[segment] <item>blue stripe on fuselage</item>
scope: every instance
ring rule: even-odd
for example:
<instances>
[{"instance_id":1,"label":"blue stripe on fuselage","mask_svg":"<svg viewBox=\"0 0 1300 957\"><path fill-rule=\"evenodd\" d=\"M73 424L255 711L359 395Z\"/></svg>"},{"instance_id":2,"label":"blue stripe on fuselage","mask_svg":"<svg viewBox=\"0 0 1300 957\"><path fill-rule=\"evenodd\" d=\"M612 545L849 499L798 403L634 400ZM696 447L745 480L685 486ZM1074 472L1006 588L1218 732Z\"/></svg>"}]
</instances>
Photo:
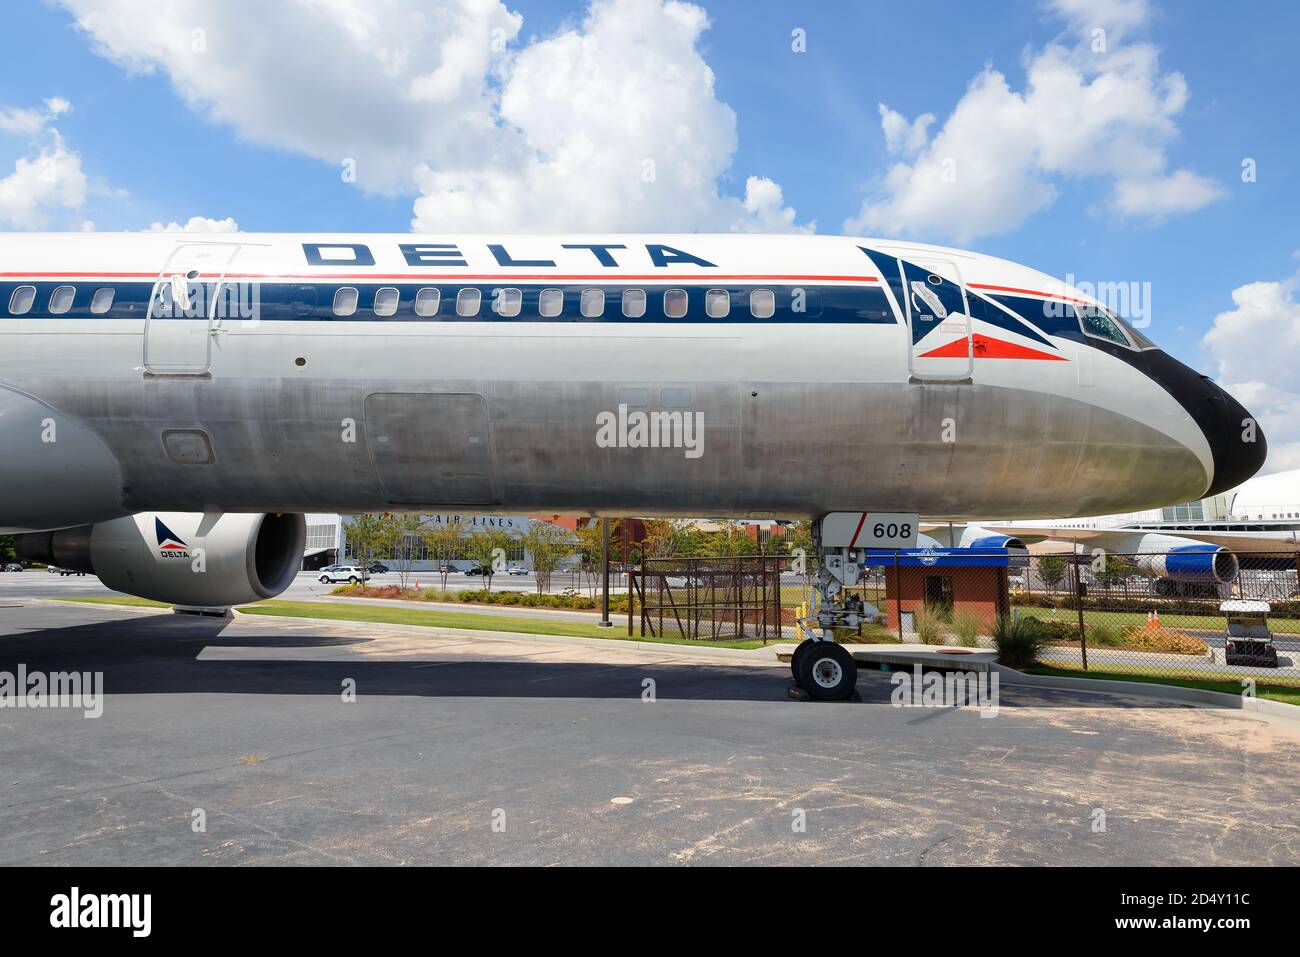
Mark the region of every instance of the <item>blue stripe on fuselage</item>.
<instances>
[{"instance_id":1,"label":"blue stripe on fuselage","mask_svg":"<svg viewBox=\"0 0 1300 957\"><path fill-rule=\"evenodd\" d=\"M875 285L704 284L642 285L631 283L518 283L422 283L417 280L376 282L256 283L259 305L262 320L353 321L482 321L609 322L632 323L669 322L830 323L893 324L895 320L882 289ZM154 282L71 281L0 282L0 318L113 319L144 318ZM519 316L501 317L490 311L494 295L502 288L520 288L523 301ZM663 291L668 288L685 289L689 304L685 318L668 318L663 311ZM770 289L775 295L775 313L761 320L750 315L749 296L754 289ZM604 313L598 317L583 317L579 310L579 296L584 289L600 289L606 293ZM716 320L705 313L705 294L710 289L727 289L730 300L730 315ZM458 291L469 288L480 289L482 305L477 316L457 316L454 309ZM76 292L72 309L57 316L47 311L51 291L63 285L74 285ZM626 288L646 291L645 316L630 318L621 314L621 296ZM37 287L33 309L19 317L9 312L13 291L24 284ZM537 300L543 288L563 291L563 306L560 316L540 317ZM372 311L377 290L391 287L400 290L397 311L391 316L378 316ZM335 316L331 305L340 288L358 289L357 311L351 316ZM435 316L419 316L414 309L418 290L438 288L441 302ZM108 313L92 314L89 306L95 290L107 287L115 289L114 302Z\"/></svg>"}]
</instances>

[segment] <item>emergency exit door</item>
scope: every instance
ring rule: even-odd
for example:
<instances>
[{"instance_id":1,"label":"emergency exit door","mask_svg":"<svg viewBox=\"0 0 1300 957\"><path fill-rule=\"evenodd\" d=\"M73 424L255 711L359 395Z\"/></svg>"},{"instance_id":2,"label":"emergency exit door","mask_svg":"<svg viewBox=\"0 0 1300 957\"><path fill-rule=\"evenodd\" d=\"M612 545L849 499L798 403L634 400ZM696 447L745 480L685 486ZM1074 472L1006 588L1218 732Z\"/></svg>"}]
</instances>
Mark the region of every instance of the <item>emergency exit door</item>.
<instances>
[{"instance_id":1,"label":"emergency exit door","mask_svg":"<svg viewBox=\"0 0 1300 957\"><path fill-rule=\"evenodd\" d=\"M212 357L212 333L228 272L241 248L239 243L182 243L175 247L166 260L154 284L146 316L143 346L143 364L146 375L204 375L210 370Z\"/></svg>"},{"instance_id":2,"label":"emergency exit door","mask_svg":"<svg viewBox=\"0 0 1300 957\"><path fill-rule=\"evenodd\" d=\"M910 335L909 370L913 378L924 381L970 381L974 368L974 345L970 309L958 265L950 260L926 258L914 260L900 259L905 308Z\"/></svg>"}]
</instances>

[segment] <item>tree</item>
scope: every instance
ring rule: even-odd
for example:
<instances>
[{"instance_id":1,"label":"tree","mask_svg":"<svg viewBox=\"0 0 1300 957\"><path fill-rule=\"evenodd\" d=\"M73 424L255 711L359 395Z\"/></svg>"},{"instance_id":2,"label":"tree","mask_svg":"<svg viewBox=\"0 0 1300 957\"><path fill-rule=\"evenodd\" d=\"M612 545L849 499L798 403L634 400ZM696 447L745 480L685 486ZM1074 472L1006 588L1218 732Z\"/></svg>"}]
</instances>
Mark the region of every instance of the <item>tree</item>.
<instances>
[{"instance_id":1,"label":"tree","mask_svg":"<svg viewBox=\"0 0 1300 957\"><path fill-rule=\"evenodd\" d=\"M645 537L642 543L643 558L666 558L675 555L685 542L686 536L686 523L680 520L646 519L644 523L645 529Z\"/></svg>"},{"instance_id":2,"label":"tree","mask_svg":"<svg viewBox=\"0 0 1300 957\"><path fill-rule=\"evenodd\" d=\"M803 557L802 570L809 575L816 569L816 557L813 552L812 523L806 520L795 521L787 527L783 542L783 550L796 561Z\"/></svg>"},{"instance_id":3,"label":"tree","mask_svg":"<svg viewBox=\"0 0 1300 957\"><path fill-rule=\"evenodd\" d=\"M486 591L490 590L493 575L503 571L507 554L516 541L513 536L501 529L490 528L468 536L467 545L468 556L484 573Z\"/></svg>"},{"instance_id":4,"label":"tree","mask_svg":"<svg viewBox=\"0 0 1300 957\"><path fill-rule=\"evenodd\" d=\"M0 562L11 562L16 561L15 542L14 537L10 535L0 535Z\"/></svg>"},{"instance_id":5,"label":"tree","mask_svg":"<svg viewBox=\"0 0 1300 957\"><path fill-rule=\"evenodd\" d=\"M449 522L426 527L423 534L427 551L431 559L436 562L441 579L441 586L445 591L451 561L461 558L464 553L466 542L466 532L459 523Z\"/></svg>"},{"instance_id":6,"label":"tree","mask_svg":"<svg viewBox=\"0 0 1300 957\"><path fill-rule=\"evenodd\" d=\"M542 521L534 521L522 538L523 546L531 553L536 579L538 592L543 593L549 590L551 583L551 576L555 569L574 549L573 543L567 531L551 523Z\"/></svg>"},{"instance_id":7,"label":"tree","mask_svg":"<svg viewBox=\"0 0 1300 957\"><path fill-rule=\"evenodd\" d=\"M1050 590L1054 590L1065 576L1066 562L1062 556L1042 556L1037 559L1037 573Z\"/></svg>"},{"instance_id":8,"label":"tree","mask_svg":"<svg viewBox=\"0 0 1300 957\"><path fill-rule=\"evenodd\" d=\"M600 566L603 538L600 520L593 519L576 530L577 544L580 568L587 582L590 594L595 595L595 585Z\"/></svg>"},{"instance_id":9,"label":"tree","mask_svg":"<svg viewBox=\"0 0 1300 957\"><path fill-rule=\"evenodd\" d=\"M346 530L348 549L357 562L368 568L376 554L388 554L396 546L398 535L398 524L393 515L385 514L365 514L353 516Z\"/></svg>"},{"instance_id":10,"label":"tree","mask_svg":"<svg viewBox=\"0 0 1300 957\"><path fill-rule=\"evenodd\" d=\"M746 533L746 526L739 521L729 520L722 523L719 531L712 533L707 548L709 557L728 557L752 555L758 551L757 544Z\"/></svg>"},{"instance_id":11,"label":"tree","mask_svg":"<svg viewBox=\"0 0 1300 957\"><path fill-rule=\"evenodd\" d=\"M428 530L427 524L419 514L404 514L393 517L394 533L393 564L399 578L399 586L404 592L407 588L416 556Z\"/></svg>"}]
</instances>

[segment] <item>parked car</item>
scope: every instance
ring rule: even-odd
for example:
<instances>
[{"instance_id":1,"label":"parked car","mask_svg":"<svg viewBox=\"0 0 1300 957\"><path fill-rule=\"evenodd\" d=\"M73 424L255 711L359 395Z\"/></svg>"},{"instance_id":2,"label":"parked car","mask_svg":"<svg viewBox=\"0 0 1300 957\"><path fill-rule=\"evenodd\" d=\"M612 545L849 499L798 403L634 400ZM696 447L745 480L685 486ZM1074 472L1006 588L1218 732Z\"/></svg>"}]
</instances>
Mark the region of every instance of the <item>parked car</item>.
<instances>
[{"instance_id":1,"label":"parked car","mask_svg":"<svg viewBox=\"0 0 1300 957\"><path fill-rule=\"evenodd\" d=\"M361 566L351 565L335 565L322 568L318 580L322 583L331 583L346 582L351 585L366 580L370 577L367 570Z\"/></svg>"},{"instance_id":2,"label":"parked car","mask_svg":"<svg viewBox=\"0 0 1300 957\"><path fill-rule=\"evenodd\" d=\"M522 566L518 565L508 567L507 574L513 576L525 576L529 574L528 570Z\"/></svg>"},{"instance_id":3,"label":"parked car","mask_svg":"<svg viewBox=\"0 0 1300 957\"><path fill-rule=\"evenodd\" d=\"M373 562L368 567L368 572L371 574L385 574L389 573L390 569L388 566L378 562Z\"/></svg>"},{"instance_id":4,"label":"parked car","mask_svg":"<svg viewBox=\"0 0 1300 957\"><path fill-rule=\"evenodd\" d=\"M21 573L24 569L20 564L14 563L8 563L3 566L3 571L7 573Z\"/></svg>"}]
</instances>

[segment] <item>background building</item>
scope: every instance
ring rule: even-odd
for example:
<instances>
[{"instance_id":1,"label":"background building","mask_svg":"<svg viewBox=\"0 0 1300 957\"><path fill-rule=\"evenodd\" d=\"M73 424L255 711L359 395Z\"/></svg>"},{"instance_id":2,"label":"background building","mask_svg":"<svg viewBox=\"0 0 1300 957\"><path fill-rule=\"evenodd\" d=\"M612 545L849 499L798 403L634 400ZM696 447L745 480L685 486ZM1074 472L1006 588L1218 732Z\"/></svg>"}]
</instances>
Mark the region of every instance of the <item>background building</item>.
<instances>
[{"instance_id":1,"label":"background building","mask_svg":"<svg viewBox=\"0 0 1300 957\"><path fill-rule=\"evenodd\" d=\"M307 514L307 534L303 568L312 570L332 564L358 560L348 547L347 528L354 516L333 514ZM459 524L469 535L480 534L488 530L499 530L517 538L527 533L534 521L525 516L482 515L463 513L422 514L422 519L431 527L447 524ZM424 543L416 543L411 571L435 571L438 563L430 558ZM532 569L531 556L520 542L507 549L506 563ZM455 570L464 570L473 563L467 553L450 562ZM381 553L373 555L374 560L387 563L397 559L396 553Z\"/></svg>"}]
</instances>

